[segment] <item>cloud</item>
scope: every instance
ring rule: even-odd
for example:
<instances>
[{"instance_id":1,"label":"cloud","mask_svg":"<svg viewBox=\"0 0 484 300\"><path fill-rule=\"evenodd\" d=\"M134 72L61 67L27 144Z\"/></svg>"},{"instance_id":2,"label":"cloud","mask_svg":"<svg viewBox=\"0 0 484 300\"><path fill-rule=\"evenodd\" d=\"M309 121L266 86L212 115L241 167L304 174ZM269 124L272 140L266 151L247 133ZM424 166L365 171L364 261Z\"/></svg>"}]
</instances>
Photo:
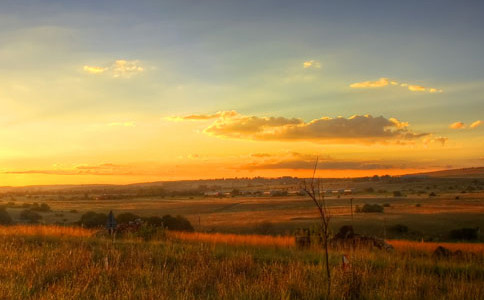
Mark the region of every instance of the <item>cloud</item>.
<instances>
[{"instance_id":1,"label":"cloud","mask_svg":"<svg viewBox=\"0 0 484 300\"><path fill-rule=\"evenodd\" d=\"M473 129L478 127L484 123L480 120L478 120L474 122L468 127L472 129Z\"/></svg>"},{"instance_id":2,"label":"cloud","mask_svg":"<svg viewBox=\"0 0 484 300\"><path fill-rule=\"evenodd\" d=\"M182 117L170 117L170 120L201 120L216 119L203 132L207 134L218 137L265 141L310 141L314 142L353 143L397 142L401 143L428 135L428 133L415 133L407 128L410 124L398 120L394 118L374 117L370 115L356 115L349 118L340 117L334 118L324 117L307 122L298 118L246 116L233 111L221 112L211 115L193 115Z\"/></svg>"},{"instance_id":3,"label":"cloud","mask_svg":"<svg viewBox=\"0 0 484 300\"><path fill-rule=\"evenodd\" d=\"M351 84L350 85L351 88L377 88L387 86L389 83L389 79L387 78L380 78L379 80L375 81L369 81L359 82Z\"/></svg>"},{"instance_id":4,"label":"cloud","mask_svg":"<svg viewBox=\"0 0 484 300\"><path fill-rule=\"evenodd\" d=\"M171 116L163 118L165 119L165 120L178 122L179 121L202 121L220 118L224 119L225 118L229 118L238 115L237 111L231 111L220 111L214 114L189 115L187 116Z\"/></svg>"},{"instance_id":5,"label":"cloud","mask_svg":"<svg viewBox=\"0 0 484 300\"><path fill-rule=\"evenodd\" d=\"M128 61L126 60L116 60L112 66L111 67L113 74L114 77L124 77L128 78L134 75L144 71L144 68L139 65L139 61L137 60Z\"/></svg>"},{"instance_id":6,"label":"cloud","mask_svg":"<svg viewBox=\"0 0 484 300\"><path fill-rule=\"evenodd\" d=\"M305 169L309 170L314 168L316 159L316 155L313 155L296 152L288 152L286 153L268 154L261 157L250 155L256 159L249 163L238 166L238 168L247 170L268 169ZM377 161L353 161L339 160L326 156L319 156L318 169L363 170L386 169L394 168L395 166L389 164L385 164Z\"/></svg>"},{"instance_id":7,"label":"cloud","mask_svg":"<svg viewBox=\"0 0 484 300\"><path fill-rule=\"evenodd\" d=\"M439 136L438 137L434 137L431 135L430 135L425 138L424 137L423 143L426 145L433 143L440 143L443 147L447 143L448 139L447 137L443 137Z\"/></svg>"},{"instance_id":8,"label":"cloud","mask_svg":"<svg viewBox=\"0 0 484 300\"><path fill-rule=\"evenodd\" d=\"M91 66L87 66L87 65L83 67L84 71L85 71L92 74L99 74L104 72L109 69L104 67Z\"/></svg>"},{"instance_id":9,"label":"cloud","mask_svg":"<svg viewBox=\"0 0 484 300\"><path fill-rule=\"evenodd\" d=\"M307 69L309 68L320 69L321 67L321 63L315 60L308 60L303 62L303 68Z\"/></svg>"},{"instance_id":10,"label":"cloud","mask_svg":"<svg viewBox=\"0 0 484 300\"><path fill-rule=\"evenodd\" d=\"M140 64L139 60L125 60L121 59L115 61L108 66L103 67L99 66L94 66L84 65L83 70L88 73L98 75L101 74L108 74L115 78L129 78L144 71L144 68Z\"/></svg>"},{"instance_id":11,"label":"cloud","mask_svg":"<svg viewBox=\"0 0 484 300\"><path fill-rule=\"evenodd\" d=\"M56 169L44 170L33 170L11 171L4 172L4 174L33 174L56 175L136 175L131 169L131 168L127 166L108 163L103 164L95 165L80 165L73 168Z\"/></svg>"},{"instance_id":12,"label":"cloud","mask_svg":"<svg viewBox=\"0 0 484 300\"><path fill-rule=\"evenodd\" d=\"M440 93L444 90L434 88L424 87L424 86L405 83L399 83L398 81L389 79L384 77L382 77L375 81L371 81L357 82L349 85L352 88L356 88L360 89L369 88L381 88L389 85L397 87L404 87L413 92L421 92L436 93Z\"/></svg>"},{"instance_id":13,"label":"cloud","mask_svg":"<svg viewBox=\"0 0 484 300\"><path fill-rule=\"evenodd\" d=\"M449 125L449 128L454 129L463 129L465 128L465 124L464 123L459 121L460 122L455 122Z\"/></svg>"}]
</instances>

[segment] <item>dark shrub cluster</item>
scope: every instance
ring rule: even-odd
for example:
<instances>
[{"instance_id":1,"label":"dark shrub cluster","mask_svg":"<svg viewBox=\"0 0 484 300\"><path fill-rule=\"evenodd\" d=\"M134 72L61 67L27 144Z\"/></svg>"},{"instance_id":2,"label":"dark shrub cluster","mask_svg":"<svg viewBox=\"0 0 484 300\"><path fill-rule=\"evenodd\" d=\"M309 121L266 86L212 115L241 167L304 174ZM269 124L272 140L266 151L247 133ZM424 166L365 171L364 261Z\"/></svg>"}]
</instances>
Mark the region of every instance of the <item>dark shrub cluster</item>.
<instances>
[{"instance_id":1,"label":"dark shrub cluster","mask_svg":"<svg viewBox=\"0 0 484 300\"><path fill-rule=\"evenodd\" d=\"M185 218L179 215L175 217L174 217L170 215L166 215L162 217L163 226L167 229L170 230L183 231L187 231L191 232L195 230L194 229L189 221Z\"/></svg>"},{"instance_id":2,"label":"dark shrub cluster","mask_svg":"<svg viewBox=\"0 0 484 300\"><path fill-rule=\"evenodd\" d=\"M477 226L477 228L464 228L453 230L450 232L450 236L452 239L459 240L477 240L479 237L480 230Z\"/></svg>"},{"instance_id":3,"label":"dark shrub cluster","mask_svg":"<svg viewBox=\"0 0 484 300\"><path fill-rule=\"evenodd\" d=\"M10 225L14 223L11 217L3 206L2 208L1 206L0 211L0 225Z\"/></svg>"},{"instance_id":4,"label":"dark shrub cluster","mask_svg":"<svg viewBox=\"0 0 484 300\"><path fill-rule=\"evenodd\" d=\"M45 203L39 204L35 202L30 206L30 210L34 211L43 212L47 212L51 211L51 209L49 205Z\"/></svg>"},{"instance_id":5,"label":"dark shrub cluster","mask_svg":"<svg viewBox=\"0 0 484 300\"><path fill-rule=\"evenodd\" d=\"M38 223L39 220L42 219L42 216L36 212L35 212L31 210L23 210L20 214L20 218L26 220L31 223Z\"/></svg>"},{"instance_id":6,"label":"dark shrub cluster","mask_svg":"<svg viewBox=\"0 0 484 300\"><path fill-rule=\"evenodd\" d=\"M393 232L400 233L408 233L409 229L406 225L398 224L395 225L390 228Z\"/></svg>"},{"instance_id":7,"label":"dark shrub cluster","mask_svg":"<svg viewBox=\"0 0 484 300\"><path fill-rule=\"evenodd\" d=\"M97 213L92 211L88 211L82 215L78 223L83 226L89 228L101 227L106 225L107 219L107 215L103 213Z\"/></svg>"},{"instance_id":8,"label":"dark shrub cluster","mask_svg":"<svg viewBox=\"0 0 484 300\"><path fill-rule=\"evenodd\" d=\"M376 212L381 213L384 211L384 207L378 204L365 204L361 209L358 205L356 208L356 212L368 213L372 213Z\"/></svg>"}]
</instances>

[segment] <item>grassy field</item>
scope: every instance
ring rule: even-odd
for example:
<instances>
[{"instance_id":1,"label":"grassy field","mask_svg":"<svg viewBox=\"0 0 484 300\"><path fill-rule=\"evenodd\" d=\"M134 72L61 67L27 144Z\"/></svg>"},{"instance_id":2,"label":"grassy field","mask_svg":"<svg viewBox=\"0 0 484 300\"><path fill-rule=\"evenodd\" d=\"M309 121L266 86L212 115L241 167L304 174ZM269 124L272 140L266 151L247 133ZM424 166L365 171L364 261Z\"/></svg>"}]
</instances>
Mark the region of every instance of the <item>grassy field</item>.
<instances>
[{"instance_id":1,"label":"grassy field","mask_svg":"<svg viewBox=\"0 0 484 300\"><path fill-rule=\"evenodd\" d=\"M258 236L240 237L229 235L198 235L198 239L186 234L170 233L164 238L148 242L136 240L118 240L114 245L108 240L94 237L92 230L64 227L40 227L12 226L0 228L0 299L320 299L326 296L326 278L322 269L322 254L320 249L299 250L282 238ZM484 295L484 257L482 244L453 244L454 249L466 250L460 258L438 259L432 257L431 251L436 244L395 241L396 249L393 253L361 249L353 251L331 250L330 261L332 272L332 299L482 299ZM342 269L341 260L343 252L349 256L351 267Z\"/></svg>"},{"instance_id":2,"label":"grassy field","mask_svg":"<svg viewBox=\"0 0 484 300\"><path fill-rule=\"evenodd\" d=\"M35 198L15 197L13 201L5 197L0 204L15 203L7 208L10 215L18 222L24 222L19 217L23 204L35 202L50 204L52 212L41 213L43 218L40 222L46 224L68 224L79 220L81 214L87 211L108 212L112 210L117 214L124 212L131 212L142 216L163 215L168 214L185 216L189 219L197 231L203 232L288 234L300 227L308 227L315 223L318 214L313 205L307 198L300 196L272 197L227 197L223 198L205 197L149 197L129 199L104 200L86 199L69 199L69 197L44 196ZM439 241L448 240L448 234L450 230L466 227L477 227L484 228L484 193L480 192L464 193L440 193L433 197L426 195L410 195L403 197L395 197L389 194L378 194L364 193L327 198L332 216L332 227L333 231L346 224L352 224L358 233L389 238L420 239ZM368 204L388 205L383 213L360 213L351 215L349 199L353 199L353 207ZM407 225L410 230L406 233L395 232L390 229L397 224ZM261 232L259 224L270 223L270 227Z\"/></svg>"}]
</instances>

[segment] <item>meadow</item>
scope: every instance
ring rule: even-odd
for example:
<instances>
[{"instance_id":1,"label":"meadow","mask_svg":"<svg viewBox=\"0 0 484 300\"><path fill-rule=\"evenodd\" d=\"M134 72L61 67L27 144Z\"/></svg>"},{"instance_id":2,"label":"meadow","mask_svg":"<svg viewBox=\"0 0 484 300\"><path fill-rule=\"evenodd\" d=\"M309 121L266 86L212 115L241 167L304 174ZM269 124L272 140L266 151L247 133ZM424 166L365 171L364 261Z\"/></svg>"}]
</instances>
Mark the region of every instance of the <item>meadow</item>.
<instances>
[{"instance_id":1,"label":"meadow","mask_svg":"<svg viewBox=\"0 0 484 300\"><path fill-rule=\"evenodd\" d=\"M81 215L88 211L93 211L106 213L113 209L115 214L130 212L143 217L168 215L184 215L198 232L216 232L242 234L254 234L291 235L298 228L311 227L317 220L317 212L311 202L305 196L286 196L278 197L262 196L256 197L242 196L221 198L217 197L190 196L158 197L154 196L133 198L126 197L114 200L96 199L81 199L65 196L48 195L35 197L18 196L14 197L5 197L0 201L0 205L10 203L7 207L8 212L17 223L25 222L20 217L24 205L35 202L48 204L52 210L48 212L40 212L42 218L39 222L43 224L59 224L68 225L79 220ZM432 198L425 194L419 195L413 194L395 198L392 194L362 193L327 197L328 206L332 216L331 227L334 233L343 225L352 225L358 233L386 238L395 238L432 241L449 241L449 231L466 227L473 228L477 227L484 228L484 192L464 193L453 192L439 193ZM354 207L369 204L385 205L384 213L351 213L350 202ZM408 227L408 232L397 232L391 229L396 225L404 225Z\"/></svg>"},{"instance_id":2,"label":"meadow","mask_svg":"<svg viewBox=\"0 0 484 300\"><path fill-rule=\"evenodd\" d=\"M0 299L320 299L326 297L326 279L323 266L321 249L316 247L300 250L283 237L261 236L212 235L208 234L170 232L162 237L147 242L136 239L119 239L113 244L110 239L96 237L95 230L54 226L18 226L0 227ZM401 241L394 241L395 251L391 252L363 249L352 250L332 249L330 253L330 262L332 273L331 299L482 299L484 295L484 254L482 244L453 244L455 249L463 249L465 253L458 258L436 258L431 255L436 244ZM341 262L343 252L349 257L351 267L343 268Z\"/></svg>"}]
</instances>

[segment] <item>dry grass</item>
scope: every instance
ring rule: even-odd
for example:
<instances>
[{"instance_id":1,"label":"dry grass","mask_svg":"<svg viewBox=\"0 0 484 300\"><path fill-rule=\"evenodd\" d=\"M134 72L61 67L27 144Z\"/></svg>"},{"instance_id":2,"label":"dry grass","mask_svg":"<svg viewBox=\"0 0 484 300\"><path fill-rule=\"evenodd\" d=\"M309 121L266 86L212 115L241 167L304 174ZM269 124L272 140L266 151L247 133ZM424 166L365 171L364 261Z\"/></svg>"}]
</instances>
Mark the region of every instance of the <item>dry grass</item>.
<instances>
[{"instance_id":1,"label":"dry grass","mask_svg":"<svg viewBox=\"0 0 484 300\"><path fill-rule=\"evenodd\" d=\"M484 254L484 244L480 243L454 243L420 242L404 240L388 240L387 242L391 244L397 251L402 252L413 250L421 251L430 253L434 251L438 246L442 246L451 250L454 251L460 250L465 252L478 253Z\"/></svg>"},{"instance_id":2,"label":"dry grass","mask_svg":"<svg viewBox=\"0 0 484 300\"><path fill-rule=\"evenodd\" d=\"M278 236L256 235L240 235L232 234L210 233L204 233L174 232L168 232L167 235L172 238L185 241L193 241L211 243L219 244L236 245L268 246L285 247L293 247L295 244L294 237L290 236Z\"/></svg>"},{"instance_id":3,"label":"dry grass","mask_svg":"<svg viewBox=\"0 0 484 300\"><path fill-rule=\"evenodd\" d=\"M44 236L61 237L65 236L72 237L89 237L93 235L96 231L96 230L81 228L82 227L72 227L49 225L15 225L13 226L0 226L0 236Z\"/></svg>"},{"instance_id":4,"label":"dry grass","mask_svg":"<svg viewBox=\"0 0 484 300\"><path fill-rule=\"evenodd\" d=\"M291 237L243 236L213 234L169 233L171 239L152 242L119 239L115 244L100 238L87 237L94 232L85 229L50 226L13 226L0 228L0 299L324 299L326 278L322 270L322 258L320 249L297 250ZM419 250L419 255L414 255L412 246L424 250L419 243L392 241L399 250L392 253L380 251L356 250L350 253L351 273L341 268L341 252L335 250L330 253L330 263L333 273L334 299L484 299L484 260L482 255L469 256L462 259L435 259L428 253ZM433 247L433 243L423 243Z\"/></svg>"}]
</instances>

